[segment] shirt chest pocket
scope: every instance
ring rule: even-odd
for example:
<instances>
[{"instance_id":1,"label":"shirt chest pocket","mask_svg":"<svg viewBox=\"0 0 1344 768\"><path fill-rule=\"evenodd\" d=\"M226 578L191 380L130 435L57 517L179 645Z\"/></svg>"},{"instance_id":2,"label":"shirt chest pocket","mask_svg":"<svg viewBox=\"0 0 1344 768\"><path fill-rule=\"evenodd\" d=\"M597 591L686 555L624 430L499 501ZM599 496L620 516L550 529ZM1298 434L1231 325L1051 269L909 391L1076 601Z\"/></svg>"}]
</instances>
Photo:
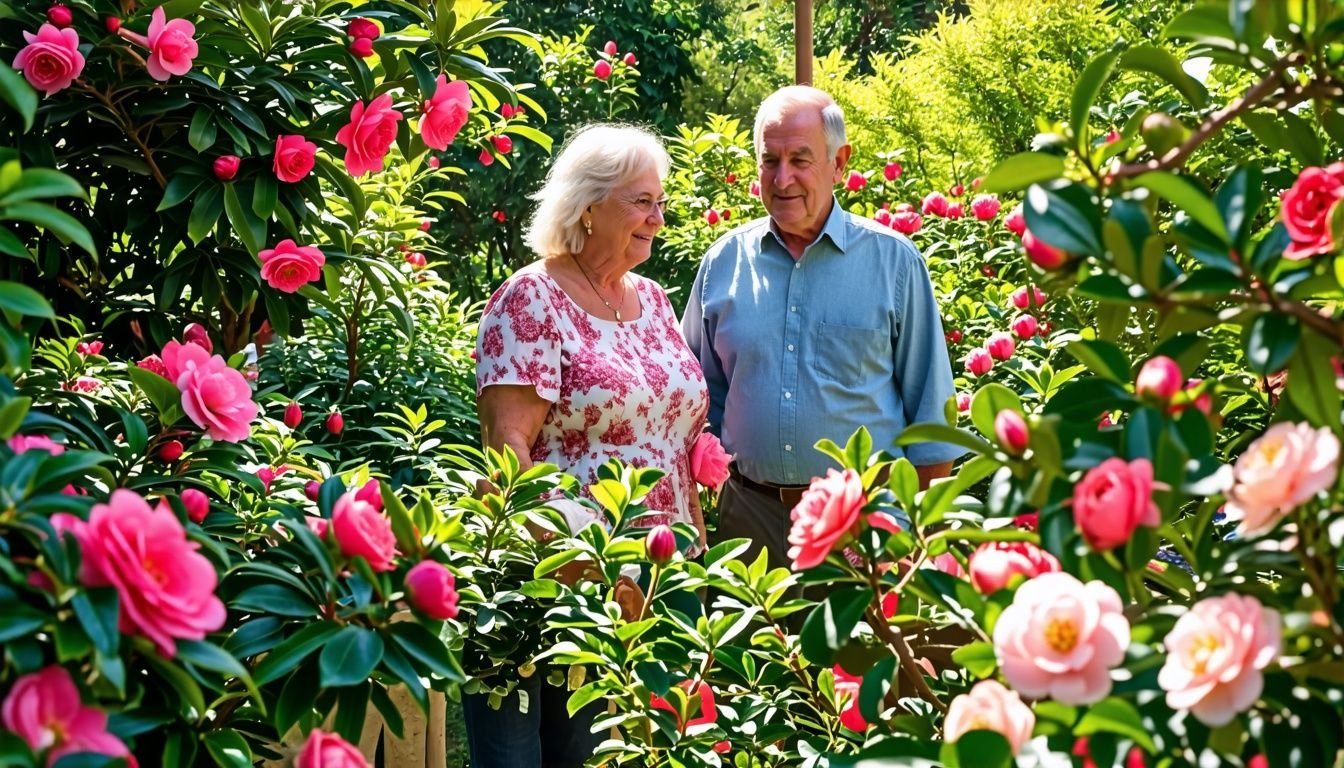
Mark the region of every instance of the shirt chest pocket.
<instances>
[{"instance_id":1,"label":"shirt chest pocket","mask_svg":"<svg viewBox=\"0 0 1344 768\"><path fill-rule=\"evenodd\" d=\"M878 372L885 370L891 357L891 339L886 329L873 329L823 322L819 322L813 341L813 365L818 376L850 387L856 386Z\"/></svg>"}]
</instances>

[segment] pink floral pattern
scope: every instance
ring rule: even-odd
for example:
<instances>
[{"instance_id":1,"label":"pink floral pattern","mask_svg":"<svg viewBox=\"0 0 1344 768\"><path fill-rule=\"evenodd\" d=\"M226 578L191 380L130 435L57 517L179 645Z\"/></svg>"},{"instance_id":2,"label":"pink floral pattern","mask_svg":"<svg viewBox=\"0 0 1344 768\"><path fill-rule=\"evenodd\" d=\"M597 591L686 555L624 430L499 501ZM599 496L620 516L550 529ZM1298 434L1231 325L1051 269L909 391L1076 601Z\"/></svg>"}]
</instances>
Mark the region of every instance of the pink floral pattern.
<instances>
[{"instance_id":1,"label":"pink floral pattern","mask_svg":"<svg viewBox=\"0 0 1344 768\"><path fill-rule=\"evenodd\" d=\"M691 497L696 491L690 471L690 451L702 429L709 406L705 378L681 334L676 316L662 288L655 282L631 274L643 310L639 318L621 323L592 316L573 302L554 280L543 272L523 271L508 279L487 303L478 332L477 392L495 384L531 384L542 398L554 403L530 452L533 461L553 463L579 479L584 488L597 480L597 469L613 457L635 466L656 466L667 473L644 500L647 508L661 512L640 522L649 525L690 521Z\"/></svg>"}]
</instances>

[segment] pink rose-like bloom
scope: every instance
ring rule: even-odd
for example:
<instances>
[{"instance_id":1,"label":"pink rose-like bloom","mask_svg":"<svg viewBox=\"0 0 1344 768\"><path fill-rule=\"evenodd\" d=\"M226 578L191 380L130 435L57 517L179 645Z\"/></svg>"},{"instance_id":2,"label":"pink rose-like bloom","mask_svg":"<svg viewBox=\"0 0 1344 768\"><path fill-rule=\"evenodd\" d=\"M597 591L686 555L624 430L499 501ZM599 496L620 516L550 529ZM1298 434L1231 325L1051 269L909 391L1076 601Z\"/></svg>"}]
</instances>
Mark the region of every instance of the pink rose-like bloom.
<instances>
[{"instance_id":1,"label":"pink rose-like bloom","mask_svg":"<svg viewBox=\"0 0 1344 768\"><path fill-rule=\"evenodd\" d=\"M1337 162L1326 168L1312 167L1305 168L1289 190L1283 193L1281 201L1281 216L1293 243L1284 251L1284 257L1293 260L1300 260L1334 251L1338 245L1333 240L1330 224L1332 210L1344 199L1344 162Z\"/></svg>"},{"instance_id":2,"label":"pink rose-like bloom","mask_svg":"<svg viewBox=\"0 0 1344 768\"><path fill-rule=\"evenodd\" d=\"M166 81L173 75L181 76L190 71L194 59L198 53L198 46L193 37L195 29L192 23L184 19L165 20L165 13L161 5L153 11L147 37L150 54L146 61L148 71L151 77L160 81Z\"/></svg>"},{"instance_id":3,"label":"pink rose-like bloom","mask_svg":"<svg viewBox=\"0 0 1344 768\"><path fill-rule=\"evenodd\" d=\"M1240 521L1238 531L1244 535L1259 535L1269 531L1294 509L1334 485L1339 472L1340 442L1330 429L1324 427L1317 429L1306 423L1281 422L1272 426L1251 444L1234 465L1234 484L1227 494L1226 514L1229 520Z\"/></svg>"},{"instance_id":4,"label":"pink rose-like bloom","mask_svg":"<svg viewBox=\"0 0 1344 768\"><path fill-rule=\"evenodd\" d=\"M137 367L153 372L168 379L168 373L166 368L159 356L151 354L136 363Z\"/></svg>"},{"instance_id":5,"label":"pink rose-like bloom","mask_svg":"<svg viewBox=\"0 0 1344 768\"><path fill-rule=\"evenodd\" d=\"M286 239L279 242L274 248L261 250L258 255L261 265L261 276L271 287L286 293L294 293L308 283L319 278L326 258L317 246L299 246L291 239Z\"/></svg>"},{"instance_id":6,"label":"pink rose-like bloom","mask_svg":"<svg viewBox=\"0 0 1344 768\"><path fill-rule=\"evenodd\" d=\"M193 488L188 488L181 491L180 498L187 512L188 517L193 523L201 524L208 514L210 505L209 498L200 490Z\"/></svg>"},{"instance_id":7,"label":"pink rose-like bloom","mask_svg":"<svg viewBox=\"0 0 1344 768\"><path fill-rule=\"evenodd\" d=\"M613 69L611 63L604 59L596 61L593 68L594 75L601 81L605 81L611 76Z\"/></svg>"},{"instance_id":8,"label":"pink rose-like bloom","mask_svg":"<svg viewBox=\"0 0 1344 768\"><path fill-rule=\"evenodd\" d=\"M1021 203L1012 209L1007 215L1004 220L1004 227L1021 238L1026 230L1026 224L1023 209Z\"/></svg>"},{"instance_id":9,"label":"pink rose-like bloom","mask_svg":"<svg viewBox=\"0 0 1344 768\"><path fill-rule=\"evenodd\" d=\"M719 489L729 476L729 465L732 458L724 449L718 437L708 432L702 432L697 438L690 451L691 473L696 482L708 488Z\"/></svg>"},{"instance_id":10,"label":"pink rose-like bloom","mask_svg":"<svg viewBox=\"0 0 1344 768\"><path fill-rule=\"evenodd\" d=\"M989 372L993 366L993 358L988 351L983 348L978 347L973 349L968 354L965 363L966 371L975 376L982 376Z\"/></svg>"},{"instance_id":11,"label":"pink rose-like bloom","mask_svg":"<svg viewBox=\"0 0 1344 768\"><path fill-rule=\"evenodd\" d=\"M846 189L851 192L860 190L867 185L867 181L863 174L857 171L850 171L845 184Z\"/></svg>"},{"instance_id":12,"label":"pink rose-like bloom","mask_svg":"<svg viewBox=\"0 0 1344 768\"><path fill-rule=\"evenodd\" d=\"M931 214L939 216L945 216L948 210L949 202L945 196L939 192L931 192L923 198L921 211L925 214Z\"/></svg>"},{"instance_id":13,"label":"pink rose-like bloom","mask_svg":"<svg viewBox=\"0 0 1344 768\"><path fill-rule=\"evenodd\" d=\"M860 707L860 691L863 678L849 673L838 664L833 666L833 673L835 678L834 689L840 701L840 714L839 718L842 726L858 733L864 733L870 725L863 716Z\"/></svg>"},{"instance_id":14,"label":"pink rose-like bloom","mask_svg":"<svg viewBox=\"0 0 1344 768\"><path fill-rule=\"evenodd\" d=\"M347 492L339 498L333 508L331 523L336 541L342 553L348 557L362 556L368 561L371 568L378 573L395 569L396 543L390 520L381 514L371 505L356 498L356 494Z\"/></svg>"},{"instance_id":15,"label":"pink rose-like bloom","mask_svg":"<svg viewBox=\"0 0 1344 768\"><path fill-rule=\"evenodd\" d=\"M947 208L946 217L950 219L959 219L964 217L964 207L962 203L958 202L949 204Z\"/></svg>"},{"instance_id":16,"label":"pink rose-like bloom","mask_svg":"<svg viewBox=\"0 0 1344 768\"><path fill-rule=\"evenodd\" d=\"M379 28L375 22L361 16L351 20L347 28L347 34L350 38L357 39L375 39L379 37L381 33Z\"/></svg>"},{"instance_id":17,"label":"pink rose-like bloom","mask_svg":"<svg viewBox=\"0 0 1344 768\"><path fill-rule=\"evenodd\" d=\"M917 213L912 210L907 211L899 211L891 216L891 227L895 230L903 234L910 235L918 231L922 225L922 217Z\"/></svg>"},{"instance_id":18,"label":"pink rose-like bloom","mask_svg":"<svg viewBox=\"0 0 1344 768\"><path fill-rule=\"evenodd\" d=\"M420 134L428 147L439 150L445 150L467 122L472 103L468 86L465 80L455 80L449 83L444 75L439 75L433 96L424 102L423 114L419 123Z\"/></svg>"},{"instance_id":19,"label":"pink rose-like bloom","mask_svg":"<svg viewBox=\"0 0 1344 768\"><path fill-rule=\"evenodd\" d=\"M13 67L22 72L26 80L36 89L49 96L68 87L81 73L85 64L85 57L78 51L79 36L74 29L63 29L45 22L36 33L22 32L27 44L14 59Z\"/></svg>"},{"instance_id":20,"label":"pink rose-like bloom","mask_svg":"<svg viewBox=\"0 0 1344 768\"><path fill-rule=\"evenodd\" d=\"M855 470L847 469L841 472L829 468L826 477L814 479L791 514L792 525L788 538L791 545L787 555L793 562L793 569L799 571L814 567L823 562L831 551L842 546L858 528L861 510L867 502L861 478Z\"/></svg>"},{"instance_id":21,"label":"pink rose-like bloom","mask_svg":"<svg viewBox=\"0 0 1344 768\"><path fill-rule=\"evenodd\" d=\"M1037 332L1039 327L1037 319L1033 316L1028 314L1023 314L1014 318L1010 324L1013 332L1021 339L1026 340L1032 338Z\"/></svg>"},{"instance_id":22,"label":"pink rose-like bloom","mask_svg":"<svg viewBox=\"0 0 1344 768\"><path fill-rule=\"evenodd\" d=\"M1017 692L1008 689L994 679L980 681L968 693L957 697L950 703L944 723L944 741L953 743L966 733L975 730L989 730L999 733L1007 740L1014 755L1018 754L1031 737L1035 722L1034 712L1021 699Z\"/></svg>"},{"instance_id":23,"label":"pink rose-like bloom","mask_svg":"<svg viewBox=\"0 0 1344 768\"><path fill-rule=\"evenodd\" d=\"M218 577L211 561L196 551L199 545L187 539L184 527L170 511L154 509L134 491L115 489L107 503L93 506L82 542L84 561L82 579L90 586L114 586L120 598L119 627L123 633L142 635L150 639L162 656L173 658L177 639L199 640L223 626L227 610L214 592Z\"/></svg>"},{"instance_id":24,"label":"pink rose-like bloom","mask_svg":"<svg viewBox=\"0 0 1344 768\"><path fill-rule=\"evenodd\" d=\"M369 172L383 171L385 157L396 137L397 123L403 116L392 107L392 96L385 93L372 100L366 107L363 101L356 100L350 111L351 121L336 133L336 141L346 148L344 163L350 175L357 177Z\"/></svg>"},{"instance_id":25,"label":"pink rose-like bloom","mask_svg":"<svg viewBox=\"0 0 1344 768\"><path fill-rule=\"evenodd\" d=\"M1027 309L1032 306L1034 299L1034 305L1039 308L1046 302L1048 295L1035 285L1023 286L1015 290L1011 295L1010 299L1013 306L1019 309Z\"/></svg>"},{"instance_id":26,"label":"pink rose-like bloom","mask_svg":"<svg viewBox=\"0 0 1344 768\"><path fill-rule=\"evenodd\" d=\"M311 172L315 164L316 144L299 135L286 135L277 137L273 161L273 171L280 181L294 183L300 181Z\"/></svg>"},{"instance_id":27,"label":"pink rose-like bloom","mask_svg":"<svg viewBox=\"0 0 1344 768\"><path fill-rule=\"evenodd\" d=\"M368 768L368 764L357 748L336 734L314 729L309 735L301 751L294 759L294 768Z\"/></svg>"},{"instance_id":28,"label":"pink rose-like bloom","mask_svg":"<svg viewBox=\"0 0 1344 768\"><path fill-rule=\"evenodd\" d=\"M985 349L995 360L1006 360L1012 357L1016 349L1016 344L1011 333L1000 331L990 335L986 342Z\"/></svg>"},{"instance_id":29,"label":"pink rose-like bloom","mask_svg":"<svg viewBox=\"0 0 1344 768\"><path fill-rule=\"evenodd\" d=\"M1168 401L1181 390L1185 380L1177 363L1169 357L1160 355L1150 359L1144 364L1136 378L1136 391L1139 396L1151 398L1164 402Z\"/></svg>"},{"instance_id":30,"label":"pink rose-like bloom","mask_svg":"<svg viewBox=\"0 0 1344 768\"><path fill-rule=\"evenodd\" d=\"M1143 457L1130 462L1113 457L1090 469L1074 489L1072 504L1075 521L1085 540L1094 551L1106 551L1122 545L1129 540L1138 526L1156 527L1161 524L1160 511L1152 498L1153 486L1153 469L1150 461Z\"/></svg>"},{"instance_id":31,"label":"pink rose-like bloom","mask_svg":"<svg viewBox=\"0 0 1344 768\"><path fill-rule=\"evenodd\" d=\"M1009 407L999 411L994 420L994 428L996 439L1001 447L1010 454L1017 456L1025 452L1029 439L1029 431L1023 415Z\"/></svg>"},{"instance_id":32,"label":"pink rose-like bloom","mask_svg":"<svg viewBox=\"0 0 1344 768\"><path fill-rule=\"evenodd\" d=\"M975 218L979 220L990 220L996 217L999 212L1001 207L1001 203L995 195L978 195L971 201L971 211Z\"/></svg>"},{"instance_id":33,"label":"pink rose-like bloom","mask_svg":"<svg viewBox=\"0 0 1344 768\"><path fill-rule=\"evenodd\" d=\"M409 570L405 578L405 586L410 602L418 610L436 621L455 618L458 613L458 594L455 588L455 577L445 566L435 561L426 560L418 563Z\"/></svg>"},{"instance_id":34,"label":"pink rose-like bloom","mask_svg":"<svg viewBox=\"0 0 1344 768\"><path fill-rule=\"evenodd\" d=\"M1017 588L1013 603L1002 612L994 629L993 644L1005 678L1015 691L1032 699L1049 697L1069 706L1083 706L1103 699L1112 688L1109 670L1121 663L1130 640L1130 625L1123 613L1123 605L1116 591L1097 579L1086 584L1065 572L1044 572Z\"/></svg>"},{"instance_id":35,"label":"pink rose-like bloom","mask_svg":"<svg viewBox=\"0 0 1344 768\"><path fill-rule=\"evenodd\" d=\"M381 512L383 508L382 490L380 481L376 479L370 479L355 491L355 498L372 506L375 511Z\"/></svg>"},{"instance_id":36,"label":"pink rose-like bloom","mask_svg":"<svg viewBox=\"0 0 1344 768\"><path fill-rule=\"evenodd\" d=\"M899 178L903 171L901 164L894 162L885 164L884 169L884 178L888 181L894 181Z\"/></svg>"},{"instance_id":37,"label":"pink rose-like bloom","mask_svg":"<svg viewBox=\"0 0 1344 768\"><path fill-rule=\"evenodd\" d=\"M977 590L987 595L1008 586L1013 576L1020 575L1029 580L1043 573L1061 571L1061 564L1053 555L1031 542L991 542L980 545L972 554L969 561L970 580Z\"/></svg>"},{"instance_id":38,"label":"pink rose-like bloom","mask_svg":"<svg viewBox=\"0 0 1344 768\"><path fill-rule=\"evenodd\" d=\"M251 389L243 375L229 366L220 355L212 355L200 346L172 341L163 349L163 357L170 379L182 393L182 406L189 418L204 430L211 439L226 442L238 442L247 438L251 433L250 422L257 417L258 407L252 399Z\"/></svg>"},{"instance_id":39,"label":"pink rose-like bloom","mask_svg":"<svg viewBox=\"0 0 1344 768\"><path fill-rule=\"evenodd\" d=\"M101 710L83 705L79 691L68 671L61 666L51 666L18 678L0 708L0 721L5 729L17 735L35 752L48 751L46 765L53 765L64 756L81 752L91 752L112 757L126 757L134 767L135 761L125 744L116 736L107 731L107 714Z\"/></svg>"},{"instance_id":40,"label":"pink rose-like bloom","mask_svg":"<svg viewBox=\"0 0 1344 768\"><path fill-rule=\"evenodd\" d=\"M53 441L48 437L40 435L29 435L15 434L8 441L8 446L16 455L31 450L37 450L46 452L54 456L64 452L65 446Z\"/></svg>"},{"instance_id":41,"label":"pink rose-like bloom","mask_svg":"<svg viewBox=\"0 0 1344 768\"><path fill-rule=\"evenodd\" d=\"M1201 600L1179 619L1163 641L1168 655L1158 675L1158 684L1166 693L1167 706L1175 710L1189 710L1194 717L1209 727L1216 728L1227 724L1239 713L1251 707L1263 691L1263 670L1279 657L1282 642L1281 617L1275 610L1263 606L1253 597L1229 594Z\"/></svg>"}]
</instances>

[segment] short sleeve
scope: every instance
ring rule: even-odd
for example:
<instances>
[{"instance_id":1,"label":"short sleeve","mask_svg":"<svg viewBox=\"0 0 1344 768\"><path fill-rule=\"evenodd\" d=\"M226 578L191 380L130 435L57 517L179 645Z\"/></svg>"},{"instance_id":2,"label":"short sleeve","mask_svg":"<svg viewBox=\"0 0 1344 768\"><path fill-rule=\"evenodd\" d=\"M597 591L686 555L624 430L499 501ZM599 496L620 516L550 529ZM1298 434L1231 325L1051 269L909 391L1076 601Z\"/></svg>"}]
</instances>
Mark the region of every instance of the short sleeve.
<instances>
[{"instance_id":1,"label":"short sleeve","mask_svg":"<svg viewBox=\"0 0 1344 768\"><path fill-rule=\"evenodd\" d=\"M504 282L487 303L479 324L477 339L477 395L490 385L532 385L542 399L553 403L558 400L561 386L562 336L556 324L553 306L548 297L549 292L543 281L531 275L514 275Z\"/></svg>"}]
</instances>

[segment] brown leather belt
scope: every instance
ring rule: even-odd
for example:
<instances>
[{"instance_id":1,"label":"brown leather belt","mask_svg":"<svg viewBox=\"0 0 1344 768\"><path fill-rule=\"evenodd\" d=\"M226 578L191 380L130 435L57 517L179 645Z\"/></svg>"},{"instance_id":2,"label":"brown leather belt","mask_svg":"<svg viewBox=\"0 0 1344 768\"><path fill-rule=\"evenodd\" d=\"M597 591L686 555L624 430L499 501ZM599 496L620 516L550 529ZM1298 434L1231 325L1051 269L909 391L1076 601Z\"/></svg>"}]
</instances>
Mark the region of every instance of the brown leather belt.
<instances>
[{"instance_id":1,"label":"brown leather belt","mask_svg":"<svg viewBox=\"0 0 1344 768\"><path fill-rule=\"evenodd\" d=\"M772 498L791 509L798 504L803 494L810 486L785 486L753 480L740 473L735 466L730 466L730 475L744 487L756 492Z\"/></svg>"}]
</instances>

